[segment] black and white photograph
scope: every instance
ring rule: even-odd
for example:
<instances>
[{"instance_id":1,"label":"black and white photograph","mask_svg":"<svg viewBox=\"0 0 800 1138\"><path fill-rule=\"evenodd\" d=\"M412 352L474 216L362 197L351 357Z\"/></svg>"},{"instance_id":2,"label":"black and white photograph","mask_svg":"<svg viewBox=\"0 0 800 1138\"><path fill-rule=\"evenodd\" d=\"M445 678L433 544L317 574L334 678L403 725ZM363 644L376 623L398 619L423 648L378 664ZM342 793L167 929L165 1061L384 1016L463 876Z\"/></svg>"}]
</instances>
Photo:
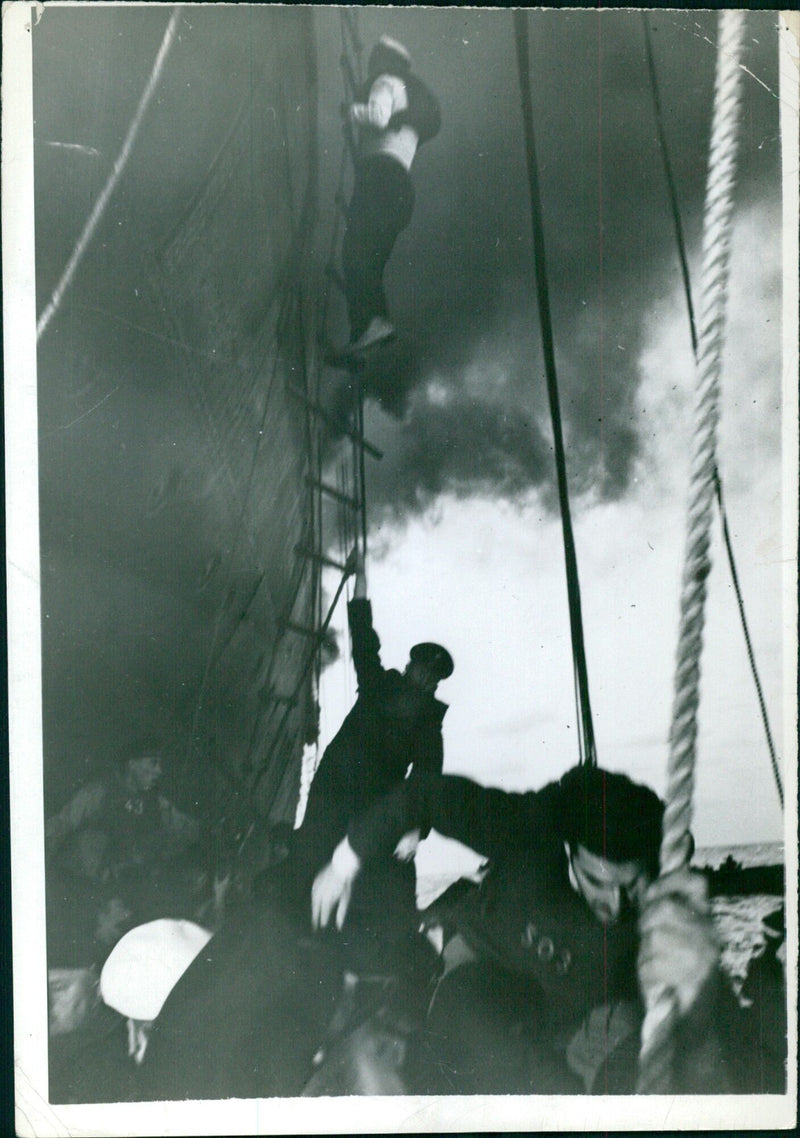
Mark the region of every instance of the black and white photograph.
<instances>
[{"instance_id":1,"label":"black and white photograph","mask_svg":"<svg viewBox=\"0 0 800 1138\"><path fill-rule=\"evenodd\" d=\"M10 783L16 1128L26 1136L791 1128L797 1124L797 302L798 20L776 9L555 8L13 2L3 8L3 219Z\"/></svg>"}]
</instances>

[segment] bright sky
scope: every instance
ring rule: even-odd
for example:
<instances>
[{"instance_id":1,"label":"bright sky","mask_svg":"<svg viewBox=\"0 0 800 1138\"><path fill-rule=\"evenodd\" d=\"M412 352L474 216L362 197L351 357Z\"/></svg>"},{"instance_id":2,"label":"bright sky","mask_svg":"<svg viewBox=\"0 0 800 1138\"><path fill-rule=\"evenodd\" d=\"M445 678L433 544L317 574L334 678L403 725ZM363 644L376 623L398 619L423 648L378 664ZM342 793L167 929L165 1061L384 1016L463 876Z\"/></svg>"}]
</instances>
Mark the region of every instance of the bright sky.
<instances>
[{"instance_id":1,"label":"bright sky","mask_svg":"<svg viewBox=\"0 0 800 1138\"><path fill-rule=\"evenodd\" d=\"M373 536L367 573L385 665L403 668L410 645L419 639L440 639L455 656L456 672L438 691L451 707L445 721L445 770L509 789L537 788L578 761L569 630L560 524L540 508L535 491L523 505L488 499L444 499L425 515ZM573 502L591 695L600 763L664 790L687 495L693 372L682 293L676 289L651 313L640 358L639 414L650 424L632 492L616 503ZM777 215L758 207L739 214L734 243L719 455L739 577L777 751L790 756L794 733L782 731L782 573L781 514L780 265L763 256L765 228L781 224ZM694 831L698 846L782 839L782 817L717 518L715 528L703 664ZM324 673L322 695L324 748L356 694L348 655ZM367 436L381 444L396 425L372 405L367 416ZM432 838L419 863L421 874L443 868L444 846Z\"/></svg>"}]
</instances>

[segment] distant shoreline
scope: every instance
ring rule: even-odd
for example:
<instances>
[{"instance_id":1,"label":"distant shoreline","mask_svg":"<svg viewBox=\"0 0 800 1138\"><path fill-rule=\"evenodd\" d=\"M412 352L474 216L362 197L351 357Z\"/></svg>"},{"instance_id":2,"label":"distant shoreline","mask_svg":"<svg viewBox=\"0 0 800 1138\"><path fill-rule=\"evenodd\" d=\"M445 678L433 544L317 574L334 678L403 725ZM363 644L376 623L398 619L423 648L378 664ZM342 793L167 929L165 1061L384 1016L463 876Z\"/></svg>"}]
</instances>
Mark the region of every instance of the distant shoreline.
<instances>
[{"instance_id":1,"label":"distant shoreline","mask_svg":"<svg viewBox=\"0 0 800 1138\"><path fill-rule=\"evenodd\" d=\"M729 856L733 857L741 866L747 868L759 866L784 865L784 844L780 842L765 842L700 847L696 850L692 863L695 868L718 869ZM417 901L419 909L424 909L430 904L451 884L463 875L457 872L419 875L417 881Z\"/></svg>"},{"instance_id":2,"label":"distant shoreline","mask_svg":"<svg viewBox=\"0 0 800 1138\"><path fill-rule=\"evenodd\" d=\"M706 868L718 868L730 855L744 867L749 867L785 864L784 842L764 842L732 845L725 845L701 847L696 850L693 860L693 865Z\"/></svg>"}]
</instances>

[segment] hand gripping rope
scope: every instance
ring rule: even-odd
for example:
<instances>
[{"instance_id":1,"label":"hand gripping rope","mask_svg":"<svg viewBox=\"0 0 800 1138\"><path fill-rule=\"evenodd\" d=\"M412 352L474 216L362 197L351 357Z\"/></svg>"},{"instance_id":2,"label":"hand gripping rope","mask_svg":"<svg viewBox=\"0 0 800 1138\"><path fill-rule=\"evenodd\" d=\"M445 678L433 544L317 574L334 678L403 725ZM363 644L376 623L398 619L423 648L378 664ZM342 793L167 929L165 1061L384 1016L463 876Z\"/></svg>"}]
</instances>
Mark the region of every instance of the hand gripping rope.
<instances>
[{"instance_id":1,"label":"hand gripping rope","mask_svg":"<svg viewBox=\"0 0 800 1138\"><path fill-rule=\"evenodd\" d=\"M720 14L713 118L708 169L704 220L703 263L696 377L695 420L691 469L686 550L682 581L679 634L668 768L668 783L661 850L661 873L666 874L684 866L691 819L706 581L710 566L709 547L715 488L715 456L721 363L731 243L733 196L739 115L740 67L744 12L730 9ZM669 1093L673 1053L673 1029L678 1015L673 993L666 988L648 1007L642 1029L638 1093Z\"/></svg>"}]
</instances>

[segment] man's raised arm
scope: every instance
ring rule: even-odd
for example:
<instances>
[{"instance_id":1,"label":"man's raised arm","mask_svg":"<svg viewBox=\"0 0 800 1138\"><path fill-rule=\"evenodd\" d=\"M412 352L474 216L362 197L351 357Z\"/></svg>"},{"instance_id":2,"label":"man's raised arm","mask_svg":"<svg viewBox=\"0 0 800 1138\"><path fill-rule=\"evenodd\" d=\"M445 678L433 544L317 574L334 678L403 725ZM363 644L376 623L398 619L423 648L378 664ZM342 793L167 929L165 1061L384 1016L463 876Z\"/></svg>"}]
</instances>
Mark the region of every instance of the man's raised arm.
<instances>
[{"instance_id":1,"label":"man's raised arm","mask_svg":"<svg viewBox=\"0 0 800 1138\"><path fill-rule=\"evenodd\" d=\"M358 684L359 692L368 689L379 677L383 671L380 659L380 640L373 627L371 604L367 596L367 583L363 553L354 551L353 558L355 569L355 586L352 600L348 603L348 618L351 641L352 658Z\"/></svg>"}]
</instances>

